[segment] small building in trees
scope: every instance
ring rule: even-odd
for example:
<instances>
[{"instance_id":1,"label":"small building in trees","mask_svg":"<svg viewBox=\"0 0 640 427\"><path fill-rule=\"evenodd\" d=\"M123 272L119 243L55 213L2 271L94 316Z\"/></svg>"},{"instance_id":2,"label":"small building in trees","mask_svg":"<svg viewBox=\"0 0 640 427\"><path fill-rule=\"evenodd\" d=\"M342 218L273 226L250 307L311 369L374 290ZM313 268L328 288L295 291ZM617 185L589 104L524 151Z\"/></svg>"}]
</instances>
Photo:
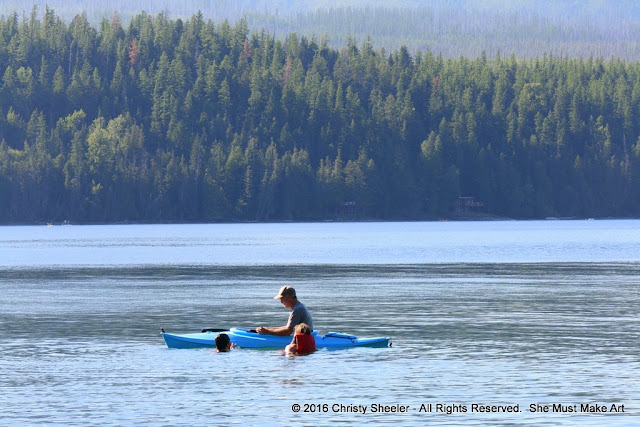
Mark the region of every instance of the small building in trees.
<instances>
[{"instance_id":1,"label":"small building in trees","mask_svg":"<svg viewBox=\"0 0 640 427\"><path fill-rule=\"evenodd\" d=\"M480 201L476 197L468 196L463 196L458 198L456 208L456 212L484 212L485 208L484 202Z\"/></svg>"},{"instance_id":2,"label":"small building in trees","mask_svg":"<svg viewBox=\"0 0 640 427\"><path fill-rule=\"evenodd\" d=\"M346 201L339 204L336 209L335 215L337 220L354 220L359 217L358 210L358 204L354 201Z\"/></svg>"}]
</instances>

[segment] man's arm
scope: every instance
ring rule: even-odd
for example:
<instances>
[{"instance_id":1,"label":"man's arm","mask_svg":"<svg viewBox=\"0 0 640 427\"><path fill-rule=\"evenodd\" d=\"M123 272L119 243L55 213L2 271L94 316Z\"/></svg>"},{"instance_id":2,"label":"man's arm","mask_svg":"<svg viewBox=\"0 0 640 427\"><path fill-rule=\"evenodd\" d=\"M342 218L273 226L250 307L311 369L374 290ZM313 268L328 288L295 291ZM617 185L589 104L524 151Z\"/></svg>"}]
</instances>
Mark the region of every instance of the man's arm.
<instances>
[{"instance_id":1,"label":"man's arm","mask_svg":"<svg viewBox=\"0 0 640 427\"><path fill-rule=\"evenodd\" d=\"M290 328L286 326L281 326L283 327L259 327L255 330L260 334L266 334L282 336L288 336L292 334L294 328Z\"/></svg>"}]
</instances>

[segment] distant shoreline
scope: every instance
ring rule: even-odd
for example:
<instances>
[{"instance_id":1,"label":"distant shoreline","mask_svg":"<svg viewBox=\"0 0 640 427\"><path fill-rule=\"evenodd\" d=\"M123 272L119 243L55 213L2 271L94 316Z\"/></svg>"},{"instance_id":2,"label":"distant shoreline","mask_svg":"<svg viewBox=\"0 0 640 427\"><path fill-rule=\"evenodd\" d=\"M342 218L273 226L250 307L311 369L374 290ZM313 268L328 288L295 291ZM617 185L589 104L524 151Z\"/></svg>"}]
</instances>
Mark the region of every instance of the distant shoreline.
<instances>
[{"instance_id":1,"label":"distant shoreline","mask_svg":"<svg viewBox=\"0 0 640 427\"><path fill-rule=\"evenodd\" d=\"M511 221L578 221L601 220L638 220L640 217L556 217L534 218L512 218L499 216L485 215L456 215L451 217L432 219L390 219L386 220L376 219L341 220L293 221L236 221L202 222L197 221L185 222L173 222L169 221L165 222L126 221L108 222L68 222L66 225L61 222L50 222L0 223L0 227L11 226L48 226L97 225L185 225L208 224L288 224L341 223L386 223L405 222L409 223L418 222L488 222Z\"/></svg>"}]
</instances>

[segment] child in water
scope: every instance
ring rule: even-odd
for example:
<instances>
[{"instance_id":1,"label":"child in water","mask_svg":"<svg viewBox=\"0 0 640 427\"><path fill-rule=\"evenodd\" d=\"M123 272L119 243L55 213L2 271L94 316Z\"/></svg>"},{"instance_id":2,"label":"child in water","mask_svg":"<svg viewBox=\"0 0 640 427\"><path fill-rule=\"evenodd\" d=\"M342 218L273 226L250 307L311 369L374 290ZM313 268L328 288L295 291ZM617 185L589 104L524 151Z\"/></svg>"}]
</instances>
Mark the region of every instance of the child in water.
<instances>
[{"instance_id":1,"label":"child in water","mask_svg":"<svg viewBox=\"0 0 640 427\"><path fill-rule=\"evenodd\" d=\"M286 354L308 354L316 351L315 339L311 333L311 329L306 323L301 323L294 328L295 333L292 341L285 349Z\"/></svg>"},{"instance_id":2,"label":"child in water","mask_svg":"<svg viewBox=\"0 0 640 427\"><path fill-rule=\"evenodd\" d=\"M220 334L215 337L215 342L216 348L215 352L226 352L230 351L231 348L235 348L235 345L232 344L228 335L223 333Z\"/></svg>"}]
</instances>

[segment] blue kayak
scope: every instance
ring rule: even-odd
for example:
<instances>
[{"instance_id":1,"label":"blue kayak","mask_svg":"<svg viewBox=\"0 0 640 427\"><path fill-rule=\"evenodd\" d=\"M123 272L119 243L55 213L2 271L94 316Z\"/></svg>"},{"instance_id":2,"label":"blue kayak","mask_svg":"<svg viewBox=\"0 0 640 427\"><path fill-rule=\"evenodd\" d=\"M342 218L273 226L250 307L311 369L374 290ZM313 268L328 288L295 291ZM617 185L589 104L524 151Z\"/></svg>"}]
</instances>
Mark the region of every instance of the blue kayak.
<instances>
[{"instance_id":1,"label":"blue kayak","mask_svg":"<svg viewBox=\"0 0 640 427\"><path fill-rule=\"evenodd\" d=\"M291 336L262 335L248 329L235 328L225 331L211 331L189 334L171 334L163 331L162 335L168 347L183 349L207 347L215 347L215 337L221 333L225 333L229 336L232 343L241 348L273 348L284 349L292 340ZM323 335L313 331L317 348L327 348L331 349L355 347L390 347L390 337L362 338L347 334L332 332Z\"/></svg>"}]
</instances>

